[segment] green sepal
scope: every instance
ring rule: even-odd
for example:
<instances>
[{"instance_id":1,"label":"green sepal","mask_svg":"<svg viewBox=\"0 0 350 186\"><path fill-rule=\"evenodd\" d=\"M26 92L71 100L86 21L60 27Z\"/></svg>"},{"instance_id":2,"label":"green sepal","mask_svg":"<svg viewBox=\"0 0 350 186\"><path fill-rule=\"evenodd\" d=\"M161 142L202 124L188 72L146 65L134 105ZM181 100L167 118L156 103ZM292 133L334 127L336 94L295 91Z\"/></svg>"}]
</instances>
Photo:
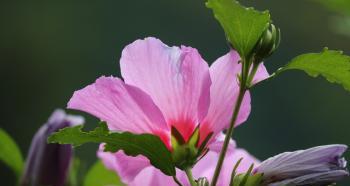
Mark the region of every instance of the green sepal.
<instances>
[{"instance_id":1,"label":"green sepal","mask_svg":"<svg viewBox=\"0 0 350 186\"><path fill-rule=\"evenodd\" d=\"M255 174L248 177L248 178L245 186L260 186L260 182L261 183L263 178L263 174Z\"/></svg>"},{"instance_id":2,"label":"green sepal","mask_svg":"<svg viewBox=\"0 0 350 186\"><path fill-rule=\"evenodd\" d=\"M239 175L232 177L233 179L230 184L230 186L260 186L262 179L263 174L252 174L254 166L254 164L252 164L249 168L246 173L239 174ZM239 163L236 164L235 169L239 166L240 160Z\"/></svg>"},{"instance_id":3,"label":"green sepal","mask_svg":"<svg viewBox=\"0 0 350 186\"><path fill-rule=\"evenodd\" d=\"M258 174L248 175L247 178L245 173L235 176L233 183L229 186L260 186L262 181L263 176L262 174ZM243 185L241 185L243 180L246 176L246 180Z\"/></svg>"},{"instance_id":4,"label":"green sepal","mask_svg":"<svg viewBox=\"0 0 350 186\"><path fill-rule=\"evenodd\" d=\"M181 134L176 128L172 126L171 129L171 134L172 138L174 138L179 145L181 145L185 143L185 140Z\"/></svg>"},{"instance_id":5,"label":"green sepal","mask_svg":"<svg viewBox=\"0 0 350 186\"><path fill-rule=\"evenodd\" d=\"M240 164L243 159L243 157L239 159L236 163L231 173L230 184L231 186L232 184L233 182L234 184L234 179L237 173L236 171Z\"/></svg>"},{"instance_id":6,"label":"green sepal","mask_svg":"<svg viewBox=\"0 0 350 186\"><path fill-rule=\"evenodd\" d=\"M174 136L172 132L172 134L171 141L173 150L171 156L172 154L172 159L176 167L177 167L183 170L193 166L196 162L198 157L198 151L199 153L197 146L199 139L199 127L197 127L187 142L182 142L183 138L178 135L179 134L180 134L175 128L171 130L176 132Z\"/></svg>"},{"instance_id":7,"label":"green sepal","mask_svg":"<svg viewBox=\"0 0 350 186\"><path fill-rule=\"evenodd\" d=\"M199 139L199 127L197 127L191 136L188 142L189 146L194 147L196 147L198 143Z\"/></svg>"},{"instance_id":8,"label":"green sepal","mask_svg":"<svg viewBox=\"0 0 350 186\"><path fill-rule=\"evenodd\" d=\"M249 168L247 172L246 172L244 176L241 180L241 182L239 186L246 186L247 181L250 176L254 166L254 164L252 164Z\"/></svg>"},{"instance_id":9,"label":"green sepal","mask_svg":"<svg viewBox=\"0 0 350 186\"><path fill-rule=\"evenodd\" d=\"M208 134L201 144L198 149L199 153L202 154L206 149L207 144L211 138L213 134L213 132L212 132Z\"/></svg>"}]
</instances>

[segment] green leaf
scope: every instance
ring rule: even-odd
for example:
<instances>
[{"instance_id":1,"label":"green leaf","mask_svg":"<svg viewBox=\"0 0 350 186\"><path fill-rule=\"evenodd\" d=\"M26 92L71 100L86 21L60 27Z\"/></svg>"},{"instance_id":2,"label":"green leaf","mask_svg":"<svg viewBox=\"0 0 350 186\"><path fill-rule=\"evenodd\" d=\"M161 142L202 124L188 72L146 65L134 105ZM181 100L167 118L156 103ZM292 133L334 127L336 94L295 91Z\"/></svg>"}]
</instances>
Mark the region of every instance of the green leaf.
<instances>
[{"instance_id":1,"label":"green leaf","mask_svg":"<svg viewBox=\"0 0 350 186\"><path fill-rule=\"evenodd\" d=\"M319 2L329 9L333 11L336 11L345 15L350 15L350 1L348 0L314 0Z\"/></svg>"},{"instance_id":2,"label":"green leaf","mask_svg":"<svg viewBox=\"0 0 350 186\"><path fill-rule=\"evenodd\" d=\"M344 35L345 36L350 37L350 1L348 0L313 0L322 4L327 8L332 11L333 11L340 14L338 15L333 15L330 17L331 29L335 31L338 34Z\"/></svg>"},{"instance_id":3,"label":"green leaf","mask_svg":"<svg viewBox=\"0 0 350 186\"><path fill-rule=\"evenodd\" d=\"M65 128L53 134L48 138L48 142L53 143L67 144L71 144L75 147L89 142L96 143L106 143L104 151L115 152L122 150L128 155L133 156L142 155L146 157L150 160L151 164L162 171L166 175L172 176L176 174L175 170L175 166L172 161L171 154L166 147L159 137L154 135L148 134L133 134L128 132L120 133L110 133L106 124L107 123L101 123L100 126L89 132L84 132L81 130L83 126L78 126Z\"/></svg>"},{"instance_id":4,"label":"green leaf","mask_svg":"<svg viewBox=\"0 0 350 186\"><path fill-rule=\"evenodd\" d=\"M350 16L335 16L331 17L331 29L334 30L335 33L349 37L350 37Z\"/></svg>"},{"instance_id":5,"label":"green leaf","mask_svg":"<svg viewBox=\"0 0 350 186\"><path fill-rule=\"evenodd\" d=\"M215 17L220 23L224 30L228 39L235 49L237 50L241 57L248 57L251 53L253 49L263 33L266 29L270 22L270 15L268 11L261 12L257 11L252 8L247 8L241 5L235 0L208 0L207 7L212 9Z\"/></svg>"},{"instance_id":6,"label":"green leaf","mask_svg":"<svg viewBox=\"0 0 350 186\"><path fill-rule=\"evenodd\" d=\"M22 155L19 148L15 142L4 130L0 128L0 161L2 161L9 167L13 170L18 177L22 176L21 175L24 163L22 156Z\"/></svg>"},{"instance_id":7,"label":"green leaf","mask_svg":"<svg viewBox=\"0 0 350 186\"><path fill-rule=\"evenodd\" d=\"M287 70L291 70L295 69L304 71L312 77L316 77L320 75L326 78L329 82L341 84L346 90L350 91L350 56L344 55L341 51L329 50L326 47L322 52L318 53L313 53L303 54L294 58L291 62L284 67L278 70L276 73L277 74Z\"/></svg>"},{"instance_id":8,"label":"green leaf","mask_svg":"<svg viewBox=\"0 0 350 186\"><path fill-rule=\"evenodd\" d=\"M122 186L124 185L120 180L116 173L105 168L101 161L97 161L90 169L86 175L83 186Z\"/></svg>"}]
</instances>

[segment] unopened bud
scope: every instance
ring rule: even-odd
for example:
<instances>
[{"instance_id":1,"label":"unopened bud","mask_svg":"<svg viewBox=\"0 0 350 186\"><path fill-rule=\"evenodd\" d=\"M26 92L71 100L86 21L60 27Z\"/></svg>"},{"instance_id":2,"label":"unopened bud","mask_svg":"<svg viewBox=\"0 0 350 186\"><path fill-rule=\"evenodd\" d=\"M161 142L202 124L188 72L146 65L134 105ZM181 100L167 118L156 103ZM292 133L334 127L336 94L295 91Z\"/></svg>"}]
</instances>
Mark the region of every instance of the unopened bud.
<instances>
[{"instance_id":1,"label":"unopened bud","mask_svg":"<svg viewBox=\"0 0 350 186\"><path fill-rule=\"evenodd\" d=\"M207 178L203 177L201 179L200 177L197 181L197 185L200 186L209 186L209 182Z\"/></svg>"},{"instance_id":2,"label":"unopened bud","mask_svg":"<svg viewBox=\"0 0 350 186\"><path fill-rule=\"evenodd\" d=\"M293 185L299 186L310 185L327 185L349 176L349 173L346 169L346 160L342 157L347 148L347 145L327 145L325 146L320 146L304 150L301 150L293 152L286 152L270 158L262 162L258 168L254 172L263 174L263 183L270 186Z\"/></svg>"},{"instance_id":3,"label":"unopened bud","mask_svg":"<svg viewBox=\"0 0 350 186\"><path fill-rule=\"evenodd\" d=\"M47 139L49 135L63 128L79 124L83 124L84 120L81 116L74 116L66 115L63 110L56 110L51 116L46 124L43 125L38 131L33 138L27 158L24 172L21 179L20 184L22 186L46 185L57 186L63 186L65 182L68 172L73 153L72 145L47 144Z\"/></svg>"},{"instance_id":4,"label":"unopened bud","mask_svg":"<svg viewBox=\"0 0 350 186\"><path fill-rule=\"evenodd\" d=\"M254 62L258 63L262 62L262 60L272 55L274 52L278 47L280 43L281 34L280 33L280 29L275 27L272 23L271 23L267 29L265 30L260 39L257 43L253 51L254 55Z\"/></svg>"}]
</instances>

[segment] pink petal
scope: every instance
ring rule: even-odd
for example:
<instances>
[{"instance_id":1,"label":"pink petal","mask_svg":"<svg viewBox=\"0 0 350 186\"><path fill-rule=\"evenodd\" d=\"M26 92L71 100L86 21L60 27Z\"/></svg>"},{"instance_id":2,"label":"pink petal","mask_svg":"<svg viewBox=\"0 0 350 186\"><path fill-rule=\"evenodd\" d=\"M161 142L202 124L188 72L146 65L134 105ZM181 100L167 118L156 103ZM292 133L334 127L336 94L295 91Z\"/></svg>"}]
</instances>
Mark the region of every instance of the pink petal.
<instances>
[{"instance_id":1,"label":"pink petal","mask_svg":"<svg viewBox=\"0 0 350 186\"><path fill-rule=\"evenodd\" d=\"M222 146L226 136L225 134L221 132L217 135L215 140L210 145L209 143L209 148L210 150L215 152L220 153L220 152L222 148ZM231 138L229 142L228 149L227 153L228 152L230 153L233 152L236 147L236 145L235 141Z\"/></svg>"},{"instance_id":2,"label":"pink petal","mask_svg":"<svg viewBox=\"0 0 350 186\"><path fill-rule=\"evenodd\" d=\"M164 138L169 138L169 129L158 107L154 104L149 96L138 88L126 84L118 78L108 77L102 77L97 79L95 83L75 92L68 104L68 108L84 111L89 113L97 117L106 122L111 130L128 131L135 133L152 133L160 136L168 146L169 140Z\"/></svg>"},{"instance_id":3,"label":"pink petal","mask_svg":"<svg viewBox=\"0 0 350 186\"><path fill-rule=\"evenodd\" d=\"M147 38L143 40L138 40L129 45L123 50L120 62L122 75L126 83L138 87L150 95L152 99L162 112L168 124L176 127L186 140L189 137L198 123L204 118L207 112L209 104L209 88L211 83L210 78L208 65L201 57L197 50L189 47L170 47L164 44L160 40L153 38Z\"/></svg>"},{"instance_id":4,"label":"pink petal","mask_svg":"<svg viewBox=\"0 0 350 186\"><path fill-rule=\"evenodd\" d=\"M140 155L141 156L134 157L125 155L122 151L116 153L104 152L103 149L103 145L101 144L98 153L97 151L98 156L102 161L107 168L114 171L118 173L119 177L121 178L124 183L128 183L132 182L137 175L145 168L150 166L150 163L148 159Z\"/></svg>"},{"instance_id":5,"label":"pink petal","mask_svg":"<svg viewBox=\"0 0 350 186\"><path fill-rule=\"evenodd\" d=\"M210 89L210 104L207 116L204 120L201 125L201 140L203 140L210 132L214 132L214 135L218 133L229 126L230 121L232 116L234 106L236 103L239 92L239 83L238 76L241 72L241 64L239 64L240 57L236 51L232 50L229 53L223 56L216 60L210 68L210 74L212 82ZM244 97L238 117L235 126L237 126L244 122L248 117L250 113L251 108L250 101L250 95L248 91ZM253 82L257 82L267 77L268 75L264 66L262 64L258 70Z\"/></svg>"},{"instance_id":6,"label":"pink petal","mask_svg":"<svg viewBox=\"0 0 350 186\"><path fill-rule=\"evenodd\" d=\"M178 186L174 181L172 177L164 175L161 171L153 167L150 166L141 171L139 175L137 175L133 181L128 183L129 186Z\"/></svg>"},{"instance_id":7,"label":"pink petal","mask_svg":"<svg viewBox=\"0 0 350 186\"><path fill-rule=\"evenodd\" d=\"M255 84L269 77L269 75L266 68L262 62L259 66L257 71L252 82L254 84Z\"/></svg>"},{"instance_id":8,"label":"pink petal","mask_svg":"<svg viewBox=\"0 0 350 186\"><path fill-rule=\"evenodd\" d=\"M124 183L130 186L140 186L138 185L153 186L162 185L166 183L167 186L178 186L174 182L172 177L170 177L164 174L159 170L151 166L151 165L148 159L142 156L133 157L125 155L123 152L112 153L108 152L103 152L103 145L100 145L99 151L97 152L98 156L102 161L107 168L114 171L118 174L122 181ZM178 171L178 175L182 175L180 171Z\"/></svg>"},{"instance_id":9,"label":"pink petal","mask_svg":"<svg viewBox=\"0 0 350 186\"><path fill-rule=\"evenodd\" d=\"M123 153L107 153L102 151L98 153L104 164L107 168L116 172L122 180L122 182L130 186L141 186L139 185L148 186L160 186L164 185L169 186L177 186L172 177L168 176L164 174L159 170L150 165L148 160L140 156L134 157L127 156ZM181 182L185 186L190 186L188 182L184 172L180 170L177 170L177 176ZM114 159L113 166L112 163L110 160L112 156ZM119 162L115 160L120 159Z\"/></svg>"},{"instance_id":10,"label":"pink petal","mask_svg":"<svg viewBox=\"0 0 350 186\"><path fill-rule=\"evenodd\" d=\"M249 154L246 150L237 148L232 154L228 155L225 159L224 164L221 175L220 174L218 185L220 186L224 186L229 185L231 175L234 165L238 162L240 158L243 158L238 168L237 169L237 174L244 173L245 173L253 163L255 168L259 163L259 162L256 158Z\"/></svg>"}]
</instances>

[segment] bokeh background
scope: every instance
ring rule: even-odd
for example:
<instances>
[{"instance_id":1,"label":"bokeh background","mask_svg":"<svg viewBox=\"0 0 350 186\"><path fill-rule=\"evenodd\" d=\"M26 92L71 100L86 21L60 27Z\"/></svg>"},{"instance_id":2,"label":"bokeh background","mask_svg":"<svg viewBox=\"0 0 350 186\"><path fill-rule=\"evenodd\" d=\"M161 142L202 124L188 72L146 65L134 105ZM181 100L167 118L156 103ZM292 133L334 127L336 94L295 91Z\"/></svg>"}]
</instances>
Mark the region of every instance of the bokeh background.
<instances>
[{"instance_id":1,"label":"bokeh background","mask_svg":"<svg viewBox=\"0 0 350 186\"><path fill-rule=\"evenodd\" d=\"M1 83L0 100L0 127L5 129L16 140L25 156L28 150L32 136L45 121L55 108L65 108L67 103L73 92L93 82L98 77L102 75L120 76L119 59L123 47L136 39L154 35L169 45L187 45L197 48L209 64L228 51L223 31L212 15L211 11L205 7L203 0L160 0L144 1L140 0L110 1L99 1L0 1L0 79ZM252 90L252 110L249 120L235 131L234 137L240 147L244 147L261 160L281 152L306 148L317 145L335 143L350 144L350 94L340 86L326 82L323 78L312 78L299 71L290 71L270 81L261 84ZM340 15L314 1L302 0L287 1L272 0L268 1L244 1L260 10L269 9L275 24L282 29L282 42L278 51L265 63L271 73L297 55L306 52L319 52L326 46L332 49L342 49L345 53L350 54L350 37L344 32L335 32L333 18ZM77 154L82 160L83 164L87 169L95 160L96 145L91 144L77 148ZM0 163L0 175L1 185L15 185L13 173ZM96 125L97 119L84 114L87 119L86 127L91 128ZM349 178L340 185L350 185ZM350 159L350 153L346 153L347 158Z\"/></svg>"}]
</instances>

